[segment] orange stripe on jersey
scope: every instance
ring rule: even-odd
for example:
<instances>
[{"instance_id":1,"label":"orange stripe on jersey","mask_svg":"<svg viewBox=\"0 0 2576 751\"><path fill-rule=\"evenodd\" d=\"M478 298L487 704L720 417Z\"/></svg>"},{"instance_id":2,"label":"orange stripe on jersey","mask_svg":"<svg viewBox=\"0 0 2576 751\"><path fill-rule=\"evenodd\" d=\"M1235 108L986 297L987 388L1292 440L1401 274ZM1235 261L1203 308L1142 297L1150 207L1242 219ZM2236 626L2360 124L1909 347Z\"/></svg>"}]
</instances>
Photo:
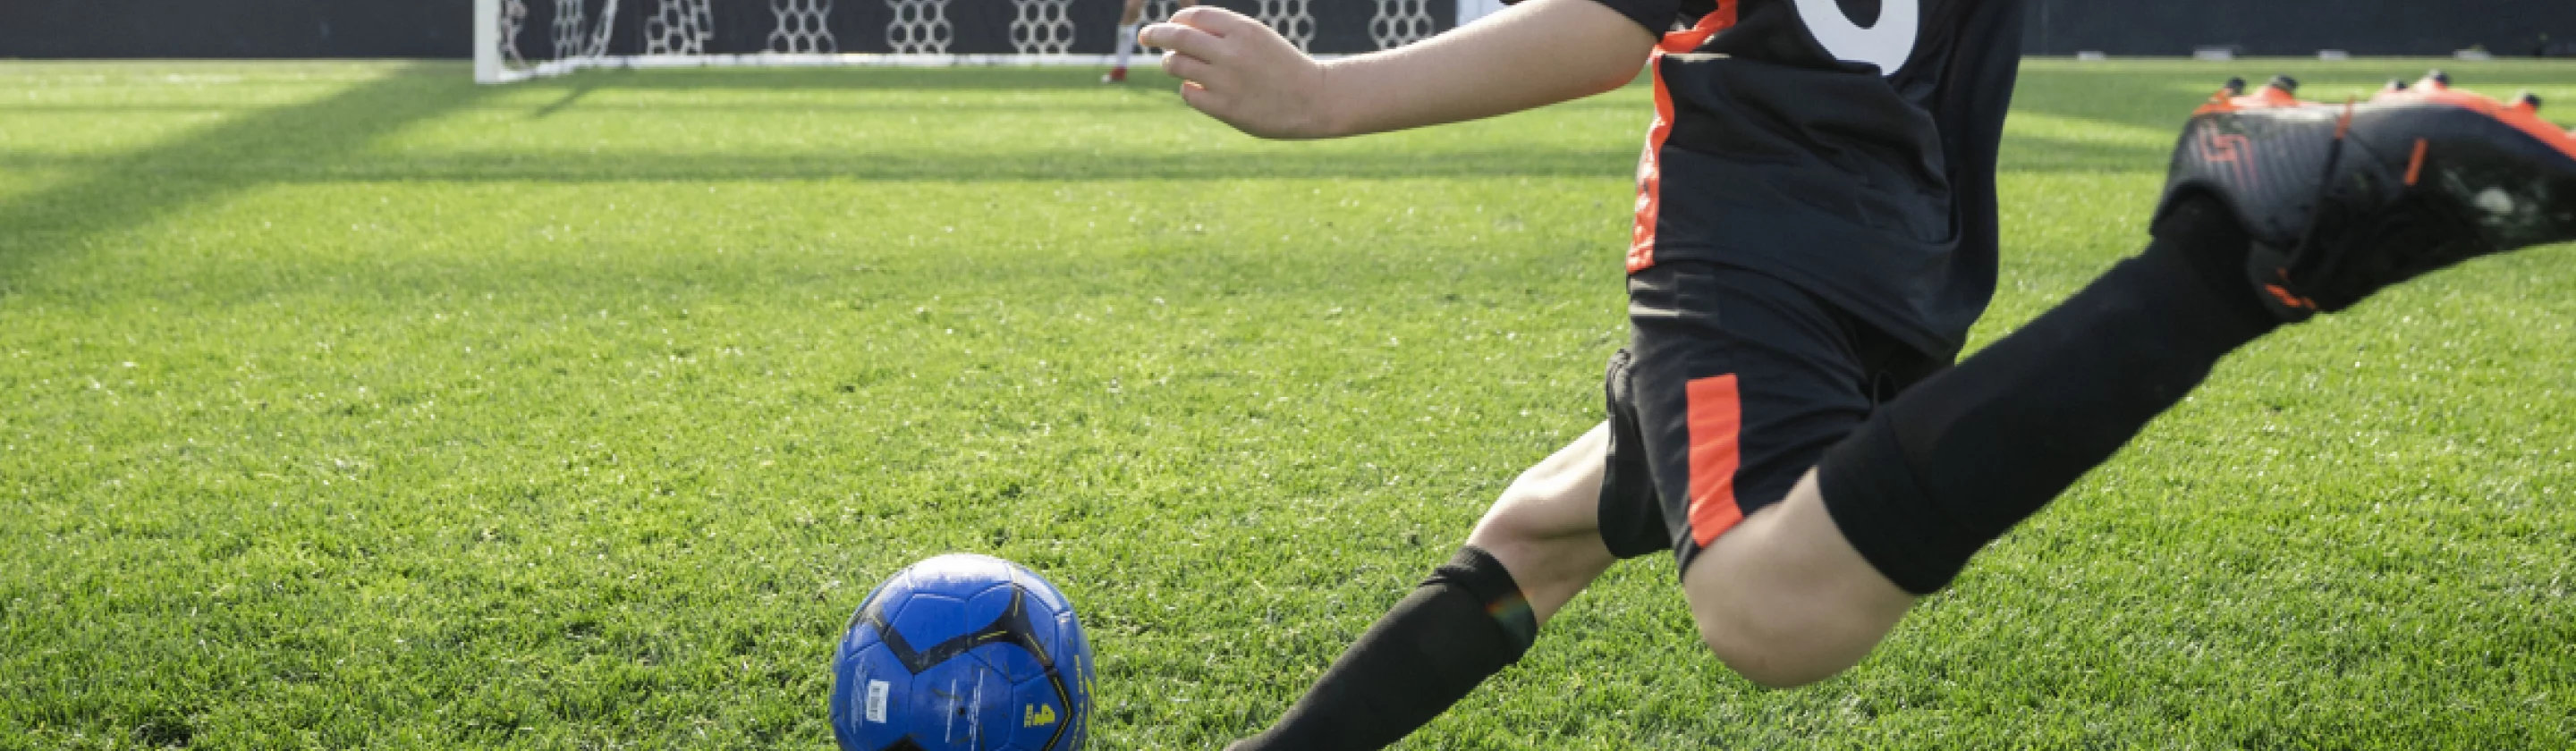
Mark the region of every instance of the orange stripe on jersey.
<instances>
[{"instance_id":1,"label":"orange stripe on jersey","mask_svg":"<svg viewBox=\"0 0 2576 751\"><path fill-rule=\"evenodd\" d=\"M1631 245L1627 253L1626 268L1629 273L1636 273L1652 266L1654 262L1655 234L1660 208L1660 151L1669 135L1672 107L1658 64L1664 53L1659 49L1650 55L1648 66L1652 80L1655 112L1637 171L1637 193Z\"/></svg>"},{"instance_id":2,"label":"orange stripe on jersey","mask_svg":"<svg viewBox=\"0 0 2576 751\"><path fill-rule=\"evenodd\" d=\"M1655 233L1660 211L1660 153L1669 135L1674 115L1672 101L1660 73L1660 61L1667 53L1686 53L1702 45L1709 37L1737 23L1737 0L1720 0L1717 8L1703 17L1689 30L1667 33L1651 52L1647 66L1652 82L1655 111L1638 169L1638 185L1632 241L1627 256L1627 270L1632 273L1651 267L1654 263Z\"/></svg>"},{"instance_id":3,"label":"orange stripe on jersey","mask_svg":"<svg viewBox=\"0 0 2576 751\"><path fill-rule=\"evenodd\" d=\"M1720 0L1714 10L1700 18L1694 26L1688 30L1666 33L1656 48L1660 51L1677 54L1690 52L1706 42L1709 37L1736 24L1738 19L1738 0Z\"/></svg>"},{"instance_id":4,"label":"orange stripe on jersey","mask_svg":"<svg viewBox=\"0 0 2576 751\"><path fill-rule=\"evenodd\" d=\"M2420 182L2421 173L2428 153L2429 139L2420 138L2416 140L2404 179L2404 185L2411 187L2416 186Z\"/></svg>"},{"instance_id":5,"label":"orange stripe on jersey","mask_svg":"<svg viewBox=\"0 0 2576 751\"><path fill-rule=\"evenodd\" d=\"M1694 541L1703 548L1744 518L1734 492L1734 482L1739 468L1741 420L1737 375L1729 374L1694 380L1687 384L1687 400L1689 521Z\"/></svg>"}]
</instances>

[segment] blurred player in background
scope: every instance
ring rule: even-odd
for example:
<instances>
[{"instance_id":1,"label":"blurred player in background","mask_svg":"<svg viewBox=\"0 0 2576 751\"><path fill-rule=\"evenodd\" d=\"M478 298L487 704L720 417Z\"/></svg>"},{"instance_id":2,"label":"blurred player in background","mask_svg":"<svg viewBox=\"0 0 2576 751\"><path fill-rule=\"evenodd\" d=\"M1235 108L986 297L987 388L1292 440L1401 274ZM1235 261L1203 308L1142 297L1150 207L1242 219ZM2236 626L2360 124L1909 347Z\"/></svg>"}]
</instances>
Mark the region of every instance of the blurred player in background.
<instances>
[{"instance_id":1,"label":"blurred player in background","mask_svg":"<svg viewBox=\"0 0 2576 751\"><path fill-rule=\"evenodd\" d=\"M1139 24L1148 0L1124 0L1116 38L1115 63L1111 71L1103 77L1103 83L1119 83L1125 81L1133 50L1136 46ZM1191 8L1198 4L1193 0L1176 0L1179 9Z\"/></svg>"}]
</instances>

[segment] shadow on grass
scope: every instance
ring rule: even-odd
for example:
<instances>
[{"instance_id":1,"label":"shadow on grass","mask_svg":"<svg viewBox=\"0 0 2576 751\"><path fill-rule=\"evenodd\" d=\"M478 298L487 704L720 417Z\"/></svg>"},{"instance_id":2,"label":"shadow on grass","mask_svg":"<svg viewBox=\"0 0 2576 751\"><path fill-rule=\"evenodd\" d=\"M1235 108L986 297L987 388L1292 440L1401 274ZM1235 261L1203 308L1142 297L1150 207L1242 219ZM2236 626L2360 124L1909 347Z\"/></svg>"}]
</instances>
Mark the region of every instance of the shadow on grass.
<instances>
[{"instance_id":1,"label":"shadow on grass","mask_svg":"<svg viewBox=\"0 0 2576 751\"><path fill-rule=\"evenodd\" d=\"M530 113L529 119L535 120L548 118L574 105L588 95L598 90L601 86L586 80L565 88L563 93L552 102Z\"/></svg>"},{"instance_id":2,"label":"shadow on grass","mask_svg":"<svg viewBox=\"0 0 2576 751\"><path fill-rule=\"evenodd\" d=\"M675 180L1062 181L1185 179L1552 177L1624 177L1635 157L1629 144L1535 150L1462 139L1428 139L1394 150L1364 140L1323 144L1235 144L1179 150L1113 144L1091 149L1031 148L1015 151L856 149L700 153L564 150L367 153L369 142L403 126L464 108L487 106L493 89L467 84L459 65L423 64L405 67L309 104L249 111L206 128L136 152L103 156L0 152L0 169L43 169L73 174L65 183L0 201L0 293L29 260L81 247L102 234L145 224L175 209L265 184L359 181L517 181L566 183ZM629 112L639 107L602 99L614 91L1100 91L1095 70L1084 68L818 69L595 71L515 88L554 95L525 110L529 118L572 117L595 108ZM2024 71L2016 103L2028 112L2166 132L2175 131L2204 93L2190 83L2203 68L2180 65L2108 66L2042 63ZM2002 168L2020 172L2161 170L2168 146L2019 136L2007 143ZM2371 65L2305 66L2302 61L2243 61L2206 69L2212 74L2307 68L2310 93L2364 89L2423 67L2422 61L2375 61ZM1200 117L1172 103L1168 76L1146 75L1105 102L1065 101L1066 109L1085 111L1132 106L1177 118ZM2489 89L2545 79L2553 69L2477 71L2480 85ZM1630 92L1558 106L1590 110L1645 110ZM823 110L888 112L888 104L824 102ZM81 105L62 110L117 111L116 105ZM717 106L686 102L651 107Z\"/></svg>"},{"instance_id":3,"label":"shadow on grass","mask_svg":"<svg viewBox=\"0 0 2576 751\"><path fill-rule=\"evenodd\" d=\"M2301 98L2339 102L2351 95L2365 96L2395 78L2413 82L2432 68L2455 68L2457 85L2492 95L2509 95L2524 88L2568 86L2576 66L2541 64L2453 64L2432 60L2373 60L2336 63L2294 59L2252 59L2221 63L2198 63L2187 61L2119 62L2090 65L2060 61L2034 61L2023 68L2014 97L2015 108L2065 117L2090 119L2177 133L2194 109L2235 75L2258 87L2275 74L2288 74L2301 81Z\"/></svg>"},{"instance_id":4,"label":"shadow on grass","mask_svg":"<svg viewBox=\"0 0 2576 751\"><path fill-rule=\"evenodd\" d=\"M2289 74L2300 81L2302 98L2337 102L2351 96L2366 96L2392 79L2415 80L2433 67L2455 67L2458 85L2492 95L2507 95L2525 88L2566 87L2576 66L2545 63L2448 64L2444 61L2393 59L2331 63L2297 59L2251 59L2222 63L2173 60L2082 63L2062 60L2030 61L2022 69L2014 100L2015 111L2178 135L2193 111L2233 75L2259 86L2275 74ZM2009 172L2164 171L2171 152L2170 143L2127 144L2020 135L2008 138L2002 156L2002 169Z\"/></svg>"},{"instance_id":5,"label":"shadow on grass","mask_svg":"<svg viewBox=\"0 0 2576 751\"><path fill-rule=\"evenodd\" d=\"M1282 150L1170 152L1139 150L988 152L824 152L676 154L643 151L448 153L369 161L262 159L169 164L154 172L157 178L186 185L414 181L576 183L712 180L851 180L901 182L1188 180L1351 178L1375 179L1477 177L1625 177L1635 156L1631 149L1529 151L1504 149L1402 153L1287 148ZM88 163L78 158L0 155L0 169L84 168Z\"/></svg>"},{"instance_id":6,"label":"shadow on grass","mask_svg":"<svg viewBox=\"0 0 2576 751\"><path fill-rule=\"evenodd\" d=\"M331 172L360 162L349 158L378 135L471 104L486 94L446 65L415 65L387 71L383 76L308 104L258 110L135 152L93 159L34 159L37 164L76 170L64 183L0 202L0 294L10 294L29 263L45 255L77 251L101 235L140 226L193 203L214 200L265 184L291 171Z\"/></svg>"}]
</instances>

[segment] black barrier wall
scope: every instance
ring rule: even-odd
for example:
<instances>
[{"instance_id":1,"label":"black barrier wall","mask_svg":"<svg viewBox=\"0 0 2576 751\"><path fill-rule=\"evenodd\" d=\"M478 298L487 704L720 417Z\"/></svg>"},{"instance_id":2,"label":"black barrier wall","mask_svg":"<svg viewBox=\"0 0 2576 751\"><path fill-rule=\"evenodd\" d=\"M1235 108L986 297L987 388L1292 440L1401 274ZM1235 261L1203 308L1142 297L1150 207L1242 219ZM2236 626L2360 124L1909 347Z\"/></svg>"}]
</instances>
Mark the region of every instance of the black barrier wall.
<instances>
[{"instance_id":1,"label":"black barrier wall","mask_svg":"<svg viewBox=\"0 0 2576 751\"><path fill-rule=\"evenodd\" d=\"M2343 50L2358 55L2445 56L2478 46L2498 56L2531 56L2551 47L2557 56L2576 56L2576 0L2169 0L2161 3L2124 0L2024 0L2032 5L2026 47L2031 54L2071 55L2090 50L2125 56L2182 56L2204 47L2235 48L2241 55L2306 56L2325 50Z\"/></svg>"},{"instance_id":2,"label":"black barrier wall","mask_svg":"<svg viewBox=\"0 0 2576 751\"><path fill-rule=\"evenodd\" d=\"M472 0L0 0L0 58L297 58L334 57L469 58Z\"/></svg>"},{"instance_id":3,"label":"black barrier wall","mask_svg":"<svg viewBox=\"0 0 2576 751\"><path fill-rule=\"evenodd\" d=\"M2034 54L2069 55L2088 50L2123 56L2177 56L2204 47L2230 47L2249 55L2307 55L2334 48L2360 55L2442 55L2477 46L2501 56L2527 56L2545 49L2576 56L2576 0L2165 0L2025 0L2030 6L2028 49ZM32 58L229 57L270 58L335 57L470 57L472 0L0 0L0 57ZM956 53L1009 53L1009 0L950 0ZM1375 0L1309 0L1318 28L1312 48L1319 52L1355 52L1375 49L1367 31ZM893 15L885 0L838 0L830 24L843 52L886 52L886 27ZM768 0L716 0L716 52L758 51L773 25ZM1074 0L1076 53L1107 53L1117 0ZM613 53L639 53L641 19L658 0L623 0ZM544 21L551 17L551 0L527 0L532 15L519 43L530 57L552 57ZM1431 14L1445 26L1454 16L1454 0L1433 0ZM1875 16L1874 0L1840 0L1858 17ZM1216 4L1251 13L1258 0L1219 0Z\"/></svg>"}]
</instances>

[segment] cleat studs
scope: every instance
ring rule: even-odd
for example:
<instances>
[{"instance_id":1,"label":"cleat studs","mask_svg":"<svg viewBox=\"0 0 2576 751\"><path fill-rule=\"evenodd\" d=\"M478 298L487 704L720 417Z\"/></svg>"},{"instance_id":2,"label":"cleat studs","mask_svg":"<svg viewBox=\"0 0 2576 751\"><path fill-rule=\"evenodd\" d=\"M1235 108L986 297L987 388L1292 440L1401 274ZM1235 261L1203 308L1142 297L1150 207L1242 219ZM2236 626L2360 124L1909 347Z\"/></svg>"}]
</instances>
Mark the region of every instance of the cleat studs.
<instances>
[{"instance_id":1,"label":"cleat studs","mask_svg":"<svg viewBox=\"0 0 2576 751\"><path fill-rule=\"evenodd\" d=\"M2543 104L2543 100L2534 93L2526 91L2519 94L2513 99L2512 104L2531 112L2537 112Z\"/></svg>"},{"instance_id":2,"label":"cleat studs","mask_svg":"<svg viewBox=\"0 0 2576 751\"><path fill-rule=\"evenodd\" d=\"M2445 71L2435 69L2428 72L2422 83L2437 88L2447 88L2451 85L2452 79Z\"/></svg>"},{"instance_id":3,"label":"cleat studs","mask_svg":"<svg viewBox=\"0 0 2576 751\"><path fill-rule=\"evenodd\" d=\"M2233 95L2242 95L2245 91L2248 83L2241 77L2232 77L2224 84L2223 89Z\"/></svg>"},{"instance_id":4,"label":"cleat studs","mask_svg":"<svg viewBox=\"0 0 2576 751\"><path fill-rule=\"evenodd\" d=\"M2286 93L2296 94L2300 84L2296 79L2286 74L2275 75L2267 84L2268 87L2279 89Z\"/></svg>"},{"instance_id":5,"label":"cleat studs","mask_svg":"<svg viewBox=\"0 0 2576 751\"><path fill-rule=\"evenodd\" d=\"M2383 90L2389 91L2398 92L2407 91L2410 87L2408 83L2400 79L2390 79Z\"/></svg>"}]
</instances>

